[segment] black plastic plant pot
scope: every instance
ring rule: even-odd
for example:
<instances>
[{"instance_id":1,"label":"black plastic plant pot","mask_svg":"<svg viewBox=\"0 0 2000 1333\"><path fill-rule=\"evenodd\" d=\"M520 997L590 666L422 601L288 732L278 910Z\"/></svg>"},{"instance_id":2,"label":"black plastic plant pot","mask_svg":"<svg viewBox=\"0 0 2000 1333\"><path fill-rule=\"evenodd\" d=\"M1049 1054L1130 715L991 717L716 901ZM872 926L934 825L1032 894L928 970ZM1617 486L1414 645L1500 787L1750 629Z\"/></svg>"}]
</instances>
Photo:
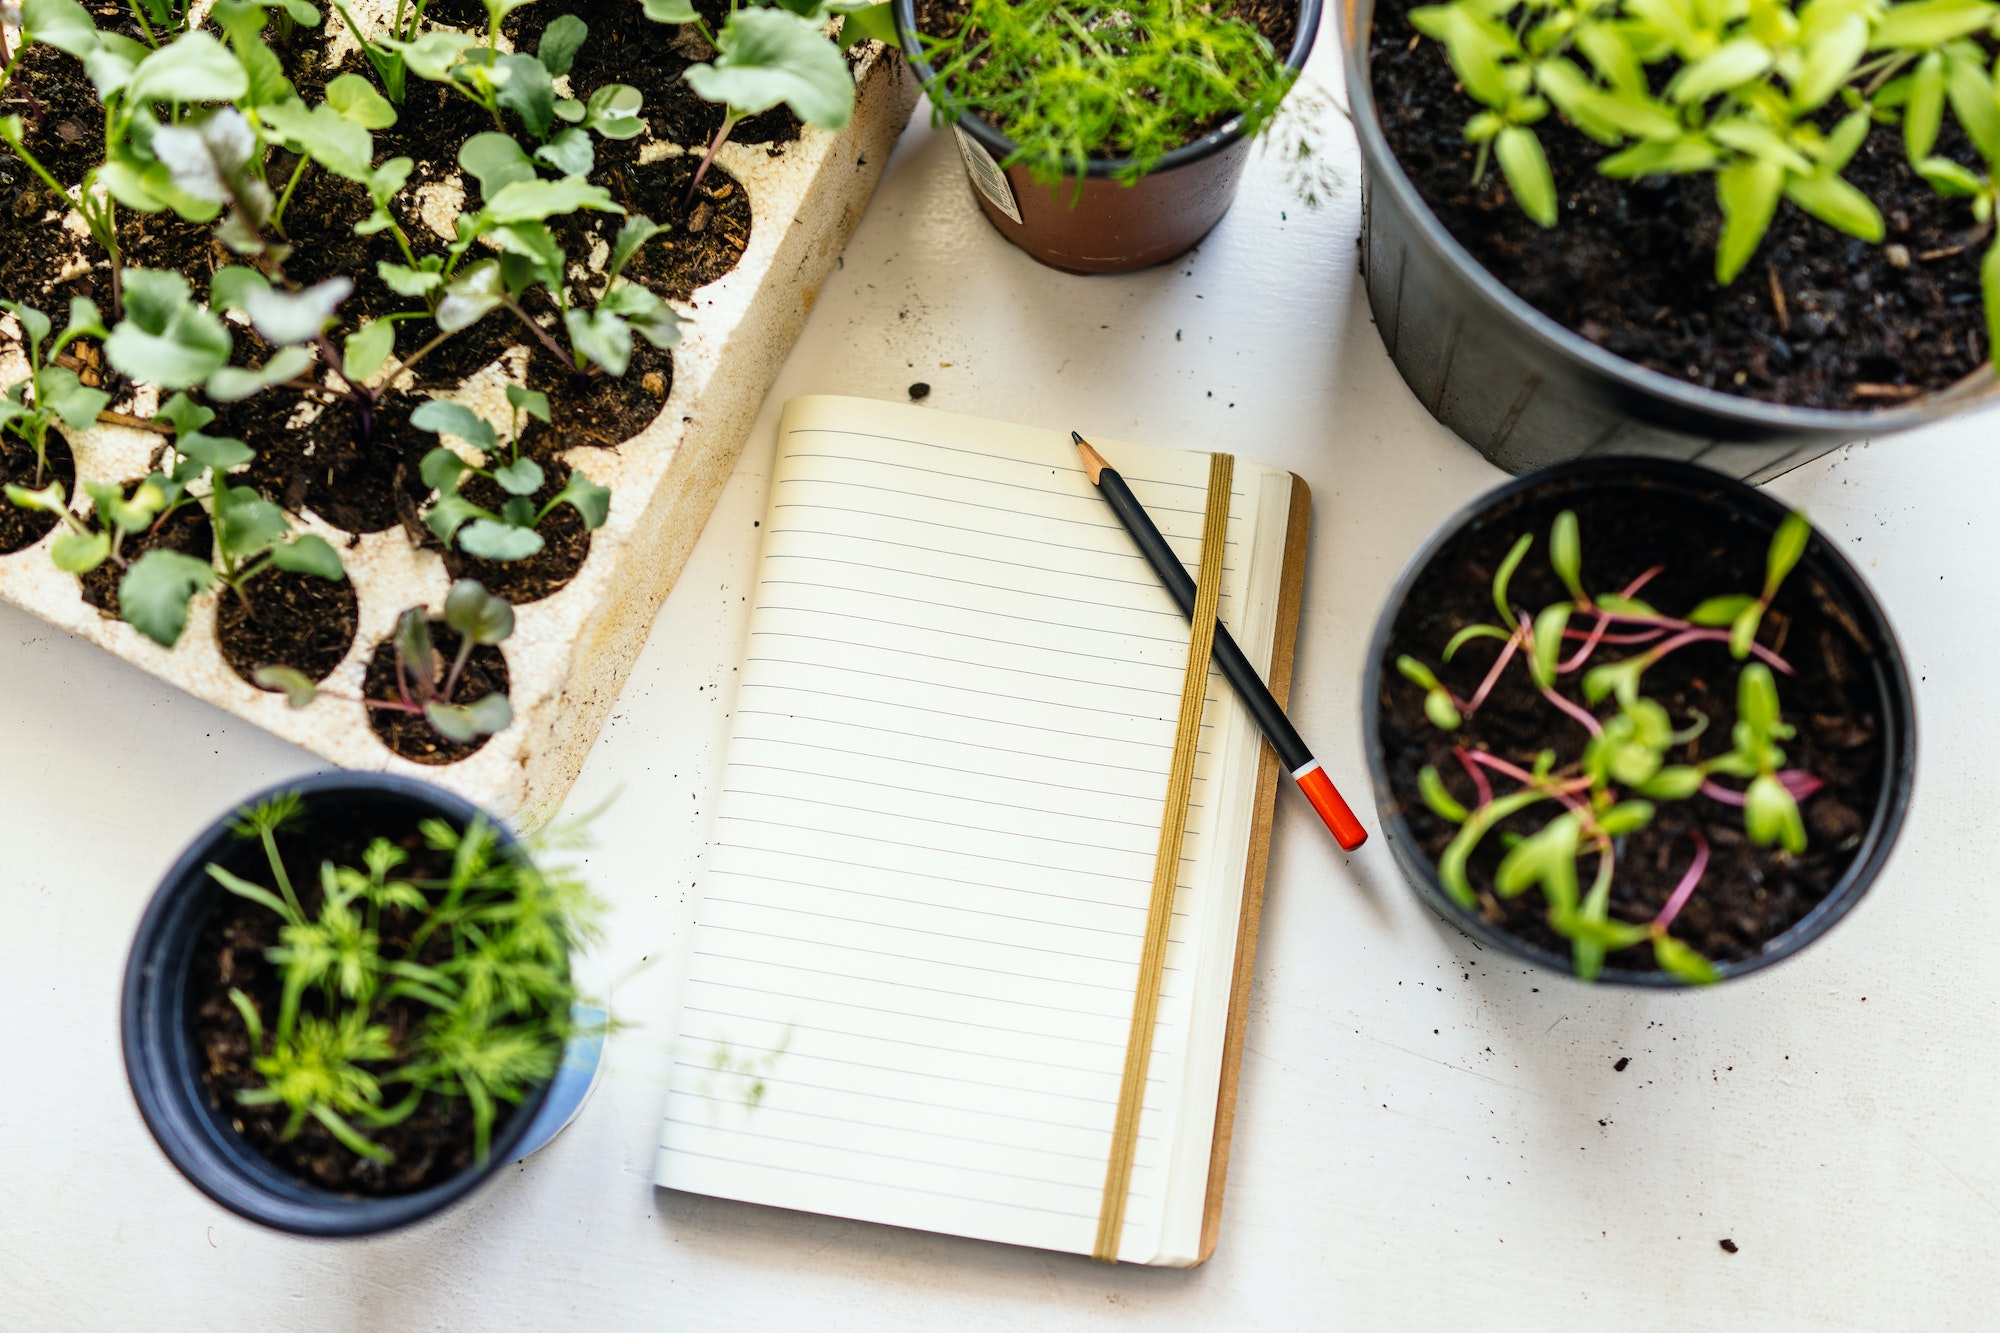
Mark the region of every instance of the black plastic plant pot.
<instances>
[{"instance_id":1,"label":"black plastic plant pot","mask_svg":"<svg viewBox=\"0 0 2000 1333\"><path fill-rule=\"evenodd\" d=\"M1512 473L1595 454L1652 455L1699 463L1743 480L1764 482L1852 440L1878 438L1938 421L2000 398L2000 376L1984 371L1955 386L1899 406L1866 412L1787 407L1692 385L1618 357L1553 321L1500 283L1446 231L1393 156L1376 114L1370 65L1370 30L1376 0L1343 0L1346 84L1363 163L1361 267L1375 324L1398 371L1426 409L1491 461Z\"/></svg>"},{"instance_id":2,"label":"black plastic plant pot","mask_svg":"<svg viewBox=\"0 0 2000 1333\"><path fill-rule=\"evenodd\" d=\"M1384 726L1389 689L1412 689L1394 665L1399 627L1430 615L1436 598L1414 596L1432 568L1474 570L1484 596L1494 569L1466 555L1487 536L1509 544L1522 532L1533 531L1537 541L1521 569L1547 557L1547 529L1534 530L1535 516L1608 498L1629 506L1694 506L1704 512L1701 537L1759 552L1752 569L1706 569L1703 575L1720 593L1758 585L1763 575L1762 553L1787 510L1761 491L1707 468L1653 458L1602 458L1556 465L1507 483L1481 497L1442 525L1408 563L1387 600L1371 641L1363 685L1363 728L1380 821L1399 868L1424 903L1479 944L1565 975L1573 975L1571 956L1516 935L1452 900L1414 831L1392 776L1402 755L1392 755ZM1851 697L1869 700L1879 720L1880 757L1872 771L1873 805L1856 803L1856 839L1846 868L1818 902L1755 953L1715 964L1721 980L1741 977L1791 956L1823 935L1855 906L1881 873L1901 829L1911 801L1916 758L1914 705L1906 665L1889 622L1861 576L1840 551L1815 532L1785 587L1801 589L1851 636L1862 664ZM1652 987L1679 987L1686 983L1660 970L1606 966L1599 982ZM1584 534L1585 583L1589 583L1591 534Z\"/></svg>"},{"instance_id":3,"label":"black plastic plant pot","mask_svg":"<svg viewBox=\"0 0 2000 1333\"><path fill-rule=\"evenodd\" d=\"M1152 170L1128 186L1115 179L1131 168L1128 159L1096 159L1082 177L1066 176L1054 186L1035 183L1026 165L1000 166L1018 147L1007 135L974 115L965 115L955 124L956 138L977 202L993 226L1009 241L1044 264L1074 273L1126 272L1165 262L1192 248L1218 223L1233 201L1251 146L1238 118L1163 156ZM937 76L920 54L915 0L894 0L892 10L899 41L921 86L928 87ZM1293 44L1286 63L1293 71L1302 67L1314 44L1323 0L1300 0Z\"/></svg>"},{"instance_id":4,"label":"black plastic plant pot","mask_svg":"<svg viewBox=\"0 0 2000 1333\"><path fill-rule=\"evenodd\" d=\"M239 1133L210 1096L192 1026L192 964L205 927L225 892L204 869L212 862L248 876L268 875L260 845L232 834L233 812L212 823L173 863L144 914L127 965L123 994L122 1041L128 1077L144 1121L170 1160L191 1182L216 1202L250 1220L283 1231L320 1238L384 1233L428 1217L474 1191L505 1165L532 1151L552 1090L572 1076L567 1068L552 1082L529 1095L495 1126L488 1159L418 1193L379 1197L352 1196L321 1189L273 1164ZM305 777L256 794L250 802L291 790L304 798L304 819L409 826L432 816L466 828L480 813L476 807L449 792L413 779L379 774L336 772ZM506 847L519 850L502 825L495 824Z\"/></svg>"}]
</instances>

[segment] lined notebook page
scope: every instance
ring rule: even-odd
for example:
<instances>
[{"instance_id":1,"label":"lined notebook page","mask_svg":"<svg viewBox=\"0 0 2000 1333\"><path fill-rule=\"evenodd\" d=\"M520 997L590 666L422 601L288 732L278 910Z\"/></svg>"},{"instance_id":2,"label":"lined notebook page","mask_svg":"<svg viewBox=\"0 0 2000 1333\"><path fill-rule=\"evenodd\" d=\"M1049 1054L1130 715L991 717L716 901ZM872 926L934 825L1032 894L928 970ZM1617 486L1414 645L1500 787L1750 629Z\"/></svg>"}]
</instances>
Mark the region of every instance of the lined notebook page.
<instances>
[{"instance_id":1,"label":"lined notebook page","mask_svg":"<svg viewBox=\"0 0 2000 1333\"><path fill-rule=\"evenodd\" d=\"M657 1164L657 1182L673 1189L1087 1254L1103 1186L1186 652L1187 625L1081 471L1065 436L860 399L804 398L786 409ZM1197 1230L1247 833L1258 740L1239 704L1212 674L1121 1258L1186 1263ZM1278 489L1269 470L1238 462L1221 608L1254 659L1268 655L1279 556L1258 521ZM1198 558L1206 455L1104 445L1187 563ZM1246 597L1255 569L1270 595Z\"/></svg>"}]
</instances>

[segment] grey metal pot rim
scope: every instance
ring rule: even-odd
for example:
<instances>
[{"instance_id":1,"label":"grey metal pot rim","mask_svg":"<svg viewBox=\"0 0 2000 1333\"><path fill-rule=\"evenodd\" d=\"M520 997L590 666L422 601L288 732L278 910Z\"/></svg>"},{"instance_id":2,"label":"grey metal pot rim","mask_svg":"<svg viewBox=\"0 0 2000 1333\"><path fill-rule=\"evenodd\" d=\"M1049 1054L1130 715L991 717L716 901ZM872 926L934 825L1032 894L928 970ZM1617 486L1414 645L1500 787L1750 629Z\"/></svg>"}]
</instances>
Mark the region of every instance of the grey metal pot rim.
<instances>
[{"instance_id":1,"label":"grey metal pot rim","mask_svg":"<svg viewBox=\"0 0 2000 1333\"><path fill-rule=\"evenodd\" d=\"M1735 506L1771 515L1774 528L1785 506L1745 482L1696 464L1649 456L1583 458L1559 463L1516 477L1479 495L1440 524L1403 566L1386 598L1369 641L1362 685L1363 744L1385 837L1421 868L1423 884L1411 886L1454 925L1482 944L1574 979L1572 960L1529 943L1452 904L1428 859L1417 851L1413 832L1393 800L1379 722L1382 664L1397 617L1423 571L1452 539L1495 507L1527 491L1575 476L1609 482L1650 478L1712 486L1734 497ZM1756 955L1716 965L1723 981L1733 980L1788 959L1823 935L1858 903L1879 876L1906 819L1914 788L1916 729L1914 697L1905 658L1890 621L1861 574L1841 551L1816 531L1806 560L1838 583L1871 633L1879 637L1887 750L1883 760L1886 801L1879 796L1861 845L1847 870L1822 901ZM1596 983L1667 989L1690 988L1664 972L1606 967Z\"/></svg>"},{"instance_id":2,"label":"grey metal pot rim","mask_svg":"<svg viewBox=\"0 0 2000 1333\"><path fill-rule=\"evenodd\" d=\"M1157 176L1200 160L1231 146L1243 137L1242 117L1234 117L1216 129L1162 156L1145 175ZM915 0L893 0L892 14L903 53L925 94L936 79L935 70L917 53ZM1297 32L1285 66L1296 71L1302 68L1314 45L1325 0L1298 0ZM1019 147L1015 141L981 118L967 112L954 122L1001 162ZM1088 178L1109 178L1132 169L1131 159L1091 159L1083 175ZM1065 173L1065 179L1075 179L1073 174Z\"/></svg>"},{"instance_id":3,"label":"grey metal pot rim","mask_svg":"<svg viewBox=\"0 0 2000 1333\"><path fill-rule=\"evenodd\" d=\"M1553 320L1497 280L1440 222L1401 167L1380 126L1373 98L1366 41L1360 33L1364 14L1372 21L1376 0L1341 0L1349 22L1341 37L1351 119L1362 149L1364 171L1373 171L1375 188L1386 188L1415 223L1418 235L1467 279L1523 335L1554 354L1577 363L1639 394L1741 425L1775 429L1851 433L1854 438L1893 433L1928 424L1958 411L2000 398L2000 375L1991 363L1955 384L1896 407L1864 411L1846 411L1769 403L1687 383L1608 352Z\"/></svg>"}]
</instances>

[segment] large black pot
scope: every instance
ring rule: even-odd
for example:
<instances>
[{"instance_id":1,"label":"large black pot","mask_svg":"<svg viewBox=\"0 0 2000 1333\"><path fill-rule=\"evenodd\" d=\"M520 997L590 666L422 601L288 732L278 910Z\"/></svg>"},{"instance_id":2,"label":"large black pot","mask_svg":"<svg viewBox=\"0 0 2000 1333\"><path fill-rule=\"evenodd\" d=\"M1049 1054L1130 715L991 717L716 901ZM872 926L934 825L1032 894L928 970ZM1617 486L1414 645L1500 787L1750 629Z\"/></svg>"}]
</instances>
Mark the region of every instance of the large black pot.
<instances>
[{"instance_id":1,"label":"large black pot","mask_svg":"<svg viewBox=\"0 0 2000 1333\"><path fill-rule=\"evenodd\" d=\"M1127 159L1094 160L1083 177L1065 176L1054 188L1034 183L1026 166L998 167L1018 147L1008 136L975 116L966 115L956 124L957 139L978 204L994 227L1008 240L1044 264L1076 273L1124 272L1157 264L1178 256L1200 241L1220 220L1233 201L1251 145L1237 119L1163 156L1151 171L1128 187L1114 178L1131 167ZM936 79L917 42L916 0L892 0L898 39L922 87ZM1286 63L1294 71L1302 67L1313 46L1321 16L1322 0L1300 0L1294 42Z\"/></svg>"},{"instance_id":2,"label":"large black pot","mask_svg":"<svg viewBox=\"0 0 2000 1333\"><path fill-rule=\"evenodd\" d=\"M495 1128L488 1160L421 1192L391 1197L351 1197L316 1187L275 1166L240 1135L209 1096L192 1032L189 999L191 961L204 927L225 892L204 869L211 861L254 879L267 873L261 845L232 834L233 813L212 823L169 869L142 919L127 965L123 995L122 1040L128 1078L143 1118L166 1155L187 1178L212 1199L246 1218L283 1231L322 1238L387 1232L425 1218L472 1192L504 1166L539 1145L530 1136L554 1084L531 1093ZM305 817L413 822L435 816L463 828L480 814L476 807L447 791L413 779L379 774L333 772L290 781L249 798L251 802L291 790L305 799ZM496 825L507 847L516 847L503 827Z\"/></svg>"},{"instance_id":3,"label":"large black pot","mask_svg":"<svg viewBox=\"0 0 2000 1333\"><path fill-rule=\"evenodd\" d=\"M1389 149L1373 103L1369 40L1375 0L1343 0L1346 85L1363 161L1362 270L1377 329L1403 378L1428 411L1497 465L1516 473L1570 459L1604 454L1653 455L1700 463L1743 480L1763 482L1852 440L1880 437L1934 422L2000 398L2000 376L1983 372L1958 386L1896 407L1864 412L1787 407L1691 385L1613 355L1541 313L1493 277L1450 235L1423 201Z\"/></svg>"},{"instance_id":4,"label":"large black pot","mask_svg":"<svg viewBox=\"0 0 2000 1333\"><path fill-rule=\"evenodd\" d=\"M1714 509L1724 521L1746 523L1766 542L1787 513L1785 505L1748 485L1701 467L1660 458L1592 458L1549 467L1489 491L1443 524L1405 566L1384 606L1370 645L1363 686L1363 734L1382 827L1401 871L1426 905L1480 943L1569 976L1571 959L1525 941L1457 905L1447 894L1431 861L1419 846L1391 784L1389 758L1381 733L1384 682L1402 683L1389 652L1396 621L1423 572L1461 532L1499 527L1511 535L1516 529L1515 516L1524 506L1558 496L1613 487L1631 491L1637 504L1662 495L1690 499ZM1905 662L1889 622L1862 577L1841 552L1815 531L1791 580L1819 580L1872 647L1867 659L1883 729L1882 780L1861 841L1843 878L1808 914L1752 957L1717 964L1723 980L1739 977L1789 957L1825 933L1861 899L1881 872L1903 824L1912 796L1916 757L1914 704ZM1662 972L1606 967L1602 982L1668 987L1684 984ZM1759 567L1745 581L1753 583L1762 575Z\"/></svg>"}]
</instances>

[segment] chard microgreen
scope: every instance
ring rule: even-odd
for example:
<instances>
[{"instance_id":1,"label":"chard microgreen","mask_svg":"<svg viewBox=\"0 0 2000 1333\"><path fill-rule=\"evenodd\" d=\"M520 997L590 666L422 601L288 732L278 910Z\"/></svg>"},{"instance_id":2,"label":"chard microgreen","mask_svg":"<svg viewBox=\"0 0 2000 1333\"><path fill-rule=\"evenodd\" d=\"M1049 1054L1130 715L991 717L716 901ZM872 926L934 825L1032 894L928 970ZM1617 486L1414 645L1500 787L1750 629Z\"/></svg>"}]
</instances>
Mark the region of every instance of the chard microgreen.
<instances>
[{"instance_id":1,"label":"chard microgreen","mask_svg":"<svg viewBox=\"0 0 2000 1333\"><path fill-rule=\"evenodd\" d=\"M476 450L485 466L476 465L442 444L428 452L420 464L422 479L439 494L424 513L425 524L440 541L483 559L507 561L526 559L543 549L544 540L536 529L557 507L566 504L575 509L589 531L601 527L608 515L611 491L592 482L580 469L573 469L563 488L538 507L532 498L544 484L543 468L519 449L527 419L550 422L547 397L511 384L506 392L513 411L512 428L504 453L495 429L466 406L442 400L425 402L412 414L411 424L419 429L458 437ZM510 497L498 514L462 496L460 487L469 474L488 478Z\"/></svg>"},{"instance_id":2,"label":"chard microgreen","mask_svg":"<svg viewBox=\"0 0 2000 1333\"><path fill-rule=\"evenodd\" d=\"M0 398L0 433L13 435L30 447L36 458L34 487L41 487L47 466L47 435L57 419L73 430L83 430L94 424L111 399L104 391L83 385L75 371L53 364L71 343L82 337L107 338L96 305L86 298L72 297L67 325L51 338L52 323L42 311L22 303L0 300L0 310L12 315L22 330L30 376L9 386Z\"/></svg>"},{"instance_id":3,"label":"chard microgreen","mask_svg":"<svg viewBox=\"0 0 2000 1333\"><path fill-rule=\"evenodd\" d=\"M238 835L260 840L275 891L216 864L207 871L225 890L277 916L279 944L264 950L278 977L277 1013L272 1020L241 987L228 992L248 1038L256 1084L234 1094L240 1106L283 1108L282 1138L295 1137L310 1119L359 1156L386 1162L393 1154L376 1136L409 1118L426 1099L465 1102L472 1114L475 1157L486 1159L500 1111L552 1076L571 1031L571 1007L578 997L569 971L569 951L595 938L599 906L568 866L539 869L526 853L505 850L483 817L462 830L435 818L420 826L424 862L414 862L412 845L375 837L355 865L288 866L280 838L297 821L303 804L291 794L239 812ZM293 868L317 893L306 897L295 889Z\"/></svg>"},{"instance_id":4,"label":"chard microgreen","mask_svg":"<svg viewBox=\"0 0 2000 1333\"><path fill-rule=\"evenodd\" d=\"M1608 952L1650 943L1658 968L1694 985L1718 979L1713 964L1668 931L1698 886L1709 862L1708 842L1696 827L1690 867L1657 914L1641 924L1609 915L1621 840L1651 825L1662 806L1699 799L1741 809L1749 840L1800 856L1808 845L1799 803L1821 789L1820 778L1787 764L1781 744L1796 733L1781 717L1776 673L1792 674L1789 663L1754 638L1763 616L1806 551L1811 526L1796 512L1782 520L1768 548L1760 594L1709 598L1683 619L1661 613L1636 595L1662 570L1651 568L1617 593L1587 593L1576 514L1565 509L1552 524L1549 565L1571 598L1531 614L1511 603L1510 582L1532 542L1526 534L1515 542L1493 579L1494 601L1504 625L1472 625L1453 634L1444 656L1478 639L1503 641L1476 692L1462 700L1424 662L1405 654L1395 662L1401 675L1422 690L1425 717L1443 732L1465 731L1516 655L1524 656L1532 685L1554 709L1588 733L1579 761L1563 766L1545 749L1528 769L1465 738L1452 751L1472 791L1469 801L1456 794L1436 767L1426 764L1418 774L1418 792L1429 810L1459 829L1437 861L1440 884L1462 908L1500 918L1499 902L1538 887L1552 928L1571 942L1576 974L1594 980ZM1728 749L1693 757L1710 720L1698 714L1678 729L1665 706L1639 692L1644 672L1670 654L1703 642L1725 644L1743 665L1738 674L1738 715ZM1488 890L1475 886L1469 868L1472 854L1507 818L1544 803L1555 810L1538 829L1510 840ZM1604 717L1563 695L1559 686L1579 674L1586 703L1616 707ZM1642 650L1619 661L1591 666L1591 657L1610 644ZM1747 780L1741 792L1716 782L1716 776Z\"/></svg>"}]
</instances>

